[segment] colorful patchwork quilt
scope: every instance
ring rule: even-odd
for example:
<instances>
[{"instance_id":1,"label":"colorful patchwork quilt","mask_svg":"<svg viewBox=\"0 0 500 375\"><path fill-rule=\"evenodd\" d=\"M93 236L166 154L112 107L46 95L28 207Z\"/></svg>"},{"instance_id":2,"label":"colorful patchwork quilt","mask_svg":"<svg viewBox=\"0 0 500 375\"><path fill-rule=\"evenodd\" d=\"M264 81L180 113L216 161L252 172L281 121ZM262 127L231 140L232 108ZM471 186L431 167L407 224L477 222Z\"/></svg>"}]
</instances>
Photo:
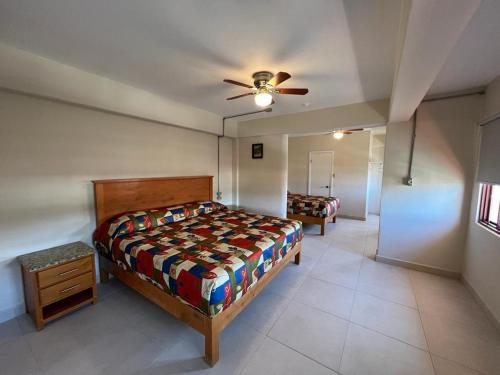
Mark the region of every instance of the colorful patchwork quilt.
<instances>
[{"instance_id":1,"label":"colorful patchwork quilt","mask_svg":"<svg viewBox=\"0 0 500 375\"><path fill-rule=\"evenodd\" d=\"M340 206L340 202L338 198L333 197L313 196L297 194L288 193L287 200L287 212L292 214L319 217L324 218L336 214Z\"/></svg>"},{"instance_id":2,"label":"colorful patchwork quilt","mask_svg":"<svg viewBox=\"0 0 500 375\"><path fill-rule=\"evenodd\" d=\"M122 268L135 272L142 278L210 316L218 314L244 295L261 277L280 261L295 244L302 239L302 227L300 222L275 217L250 214L228 210L225 206L212 202L198 202L175 207L162 208L119 215L102 224L94 233L94 243L99 252L115 262Z\"/></svg>"}]
</instances>

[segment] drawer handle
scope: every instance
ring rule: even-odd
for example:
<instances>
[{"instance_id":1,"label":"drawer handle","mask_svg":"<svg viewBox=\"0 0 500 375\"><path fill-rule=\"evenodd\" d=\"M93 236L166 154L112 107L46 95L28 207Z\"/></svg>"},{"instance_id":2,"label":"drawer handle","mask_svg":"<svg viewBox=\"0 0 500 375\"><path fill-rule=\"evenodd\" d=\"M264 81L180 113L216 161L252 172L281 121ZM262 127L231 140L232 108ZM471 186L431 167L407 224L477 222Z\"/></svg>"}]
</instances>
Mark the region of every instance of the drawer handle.
<instances>
[{"instance_id":1,"label":"drawer handle","mask_svg":"<svg viewBox=\"0 0 500 375\"><path fill-rule=\"evenodd\" d=\"M64 272L59 273L58 276L62 276L72 273L79 270L77 269L79 268L75 268Z\"/></svg>"},{"instance_id":2,"label":"drawer handle","mask_svg":"<svg viewBox=\"0 0 500 375\"><path fill-rule=\"evenodd\" d=\"M61 295L63 293L65 293L80 286L80 284L75 284L77 285L74 285L65 289L64 289L60 291Z\"/></svg>"}]
</instances>

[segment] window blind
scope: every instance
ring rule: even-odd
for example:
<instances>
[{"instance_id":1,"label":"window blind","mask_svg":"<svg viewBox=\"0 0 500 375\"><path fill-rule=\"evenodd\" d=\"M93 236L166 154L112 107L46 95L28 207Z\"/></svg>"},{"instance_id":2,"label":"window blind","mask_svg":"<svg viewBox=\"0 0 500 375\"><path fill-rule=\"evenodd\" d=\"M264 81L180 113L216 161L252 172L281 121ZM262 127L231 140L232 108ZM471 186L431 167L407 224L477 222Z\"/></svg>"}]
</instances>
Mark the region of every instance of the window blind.
<instances>
[{"instance_id":1,"label":"window blind","mask_svg":"<svg viewBox=\"0 0 500 375\"><path fill-rule=\"evenodd\" d=\"M480 157L478 171L478 181L493 184L500 184L500 119L497 119L481 127L481 140Z\"/></svg>"}]
</instances>

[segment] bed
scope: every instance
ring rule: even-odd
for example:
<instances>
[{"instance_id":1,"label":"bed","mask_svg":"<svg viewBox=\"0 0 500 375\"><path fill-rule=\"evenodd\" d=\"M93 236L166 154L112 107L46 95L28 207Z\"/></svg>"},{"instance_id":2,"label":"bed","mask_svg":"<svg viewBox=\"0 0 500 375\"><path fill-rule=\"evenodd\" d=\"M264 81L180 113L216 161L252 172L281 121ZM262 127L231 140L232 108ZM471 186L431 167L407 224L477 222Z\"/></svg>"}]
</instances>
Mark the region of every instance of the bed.
<instances>
[{"instance_id":1,"label":"bed","mask_svg":"<svg viewBox=\"0 0 500 375\"><path fill-rule=\"evenodd\" d=\"M338 198L332 197L315 196L287 193L287 218L294 220L298 220L304 223L320 225L321 231L321 235L325 235L325 227L328 222L336 222L336 217L338 210L340 207L340 202Z\"/></svg>"},{"instance_id":2,"label":"bed","mask_svg":"<svg viewBox=\"0 0 500 375\"><path fill-rule=\"evenodd\" d=\"M300 263L302 227L300 222L268 216L232 211L220 204L212 202L212 176L195 176L187 177L94 181L97 226L93 239L99 254L101 282L106 282L111 274L205 336L205 361L213 366L219 358L219 334L288 262Z\"/></svg>"}]
</instances>

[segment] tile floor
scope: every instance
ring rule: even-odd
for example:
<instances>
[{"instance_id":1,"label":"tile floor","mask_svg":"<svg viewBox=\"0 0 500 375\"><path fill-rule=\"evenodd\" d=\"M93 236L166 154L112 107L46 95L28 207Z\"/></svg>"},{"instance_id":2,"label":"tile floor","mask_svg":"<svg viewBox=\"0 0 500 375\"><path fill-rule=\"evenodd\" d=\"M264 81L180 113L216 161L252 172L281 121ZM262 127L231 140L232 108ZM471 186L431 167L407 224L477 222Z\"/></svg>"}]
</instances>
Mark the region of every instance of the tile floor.
<instances>
[{"instance_id":1,"label":"tile floor","mask_svg":"<svg viewBox=\"0 0 500 375\"><path fill-rule=\"evenodd\" d=\"M341 219L335 224L330 224L325 237L318 236L318 226L306 227L301 266L290 264L221 335L221 360L211 369L202 361L203 337L132 291L115 281L99 286L99 302L49 325L42 332L36 332L29 317L25 316L0 324L0 374L242 374L346 374L393 375L413 374L462 375L500 374L500 337L463 285L457 281L373 262L377 239L377 217L373 216L366 222Z\"/></svg>"}]
</instances>

